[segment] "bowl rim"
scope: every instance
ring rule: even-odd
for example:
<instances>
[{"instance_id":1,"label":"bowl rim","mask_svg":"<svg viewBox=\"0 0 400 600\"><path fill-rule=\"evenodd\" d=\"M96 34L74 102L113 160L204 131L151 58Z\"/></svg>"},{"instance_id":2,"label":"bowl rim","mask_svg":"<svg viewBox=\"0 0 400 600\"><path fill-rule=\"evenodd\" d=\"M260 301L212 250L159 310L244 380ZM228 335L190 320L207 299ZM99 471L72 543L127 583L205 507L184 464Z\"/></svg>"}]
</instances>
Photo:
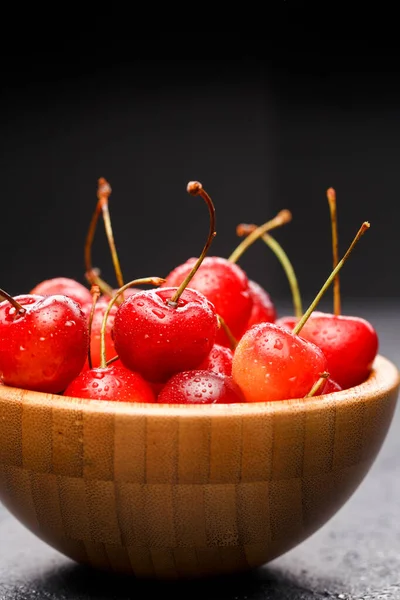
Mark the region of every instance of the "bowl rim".
<instances>
[{"instance_id":1,"label":"bowl rim","mask_svg":"<svg viewBox=\"0 0 400 600\"><path fill-rule=\"evenodd\" d=\"M200 417L209 418L213 416L249 416L269 413L306 412L319 411L325 407L331 409L333 405L348 406L360 400L376 400L393 391L398 393L400 385L400 372L397 366L389 359L382 355L378 354L375 359L369 376L363 383L348 389L333 392L323 395L316 395L310 398L300 398L261 402L244 402L229 404L202 404L197 405L149 403L142 403L125 401L119 402L88 399L46 393L16 388L5 385L0 385L0 399L16 403L39 405L58 410L79 410L90 413L141 416L167 417L171 419Z\"/></svg>"}]
</instances>

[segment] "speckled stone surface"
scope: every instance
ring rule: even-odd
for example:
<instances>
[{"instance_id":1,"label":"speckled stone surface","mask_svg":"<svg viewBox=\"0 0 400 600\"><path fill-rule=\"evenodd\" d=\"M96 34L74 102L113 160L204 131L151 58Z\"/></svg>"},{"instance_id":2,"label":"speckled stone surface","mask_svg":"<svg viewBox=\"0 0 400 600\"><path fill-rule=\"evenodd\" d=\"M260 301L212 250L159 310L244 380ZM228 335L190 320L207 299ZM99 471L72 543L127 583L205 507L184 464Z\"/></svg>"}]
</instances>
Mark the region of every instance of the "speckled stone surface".
<instances>
[{"instance_id":1,"label":"speckled stone surface","mask_svg":"<svg viewBox=\"0 0 400 600\"><path fill-rule=\"evenodd\" d=\"M317 600L321 599L354 600L400 600L400 406L398 406L389 434L377 459L366 479L342 509L320 530L296 548L257 571L242 577L183 584L138 582L100 574L76 565L40 541L22 526L0 504L0 600L88 600L92 599L119 600L156 596L160 598L171 591L175 600L206 598L210 600ZM380 339L380 352L400 366L400 307L377 302L378 310L346 305L346 314L358 314L369 319L377 329Z\"/></svg>"}]
</instances>

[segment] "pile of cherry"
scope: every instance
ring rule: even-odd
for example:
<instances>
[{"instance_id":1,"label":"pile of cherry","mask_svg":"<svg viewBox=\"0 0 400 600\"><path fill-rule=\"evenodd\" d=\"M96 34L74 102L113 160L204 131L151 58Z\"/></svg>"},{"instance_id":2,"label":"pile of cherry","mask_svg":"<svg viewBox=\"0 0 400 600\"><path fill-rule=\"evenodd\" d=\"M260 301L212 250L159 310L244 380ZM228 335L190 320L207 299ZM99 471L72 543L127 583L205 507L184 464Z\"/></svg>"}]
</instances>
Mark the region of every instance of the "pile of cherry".
<instances>
[{"instance_id":1,"label":"pile of cherry","mask_svg":"<svg viewBox=\"0 0 400 600\"><path fill-rule=\"evenodd\" d=\"M0 289L0 381L4 385L41 392L98 400L178 404L203 404L272 401L315 396L356 386L368 377L378 350L378 336L372 325L364 318L341 315L338 273L358 240L370 224L364 222L342 259L338 260L335 194L331 187L327 194L331 211L333 258L333 271L308 309L303 313L296 279L288 257L268 231L291 220L290 211L283 211L262 226L242 225L237 229L244 238L229 258L206 255L215 235L215 208L210 198L199 182L190 182L187 189L191 195L200 196L207 204L210 215L210 229L207 241L199 258L192 258L175 268L165 277L146 277L124 284L112 233L108 204L111 188L104 179L99 179L98 200L85 245L86 276L89 286L68 278L59 277L41 282L29 293L13 296ZM269 293L256 282L249 279L236 261L256 239L261 239L273 249L286 271L292 291L294 314L279 318ZM103 216L119 289L112 289L91 265L91 247L99 215ZM332 282L334 289L334 310L332 314L315 310L320 299Z\"/></svg>"}]
</instances>

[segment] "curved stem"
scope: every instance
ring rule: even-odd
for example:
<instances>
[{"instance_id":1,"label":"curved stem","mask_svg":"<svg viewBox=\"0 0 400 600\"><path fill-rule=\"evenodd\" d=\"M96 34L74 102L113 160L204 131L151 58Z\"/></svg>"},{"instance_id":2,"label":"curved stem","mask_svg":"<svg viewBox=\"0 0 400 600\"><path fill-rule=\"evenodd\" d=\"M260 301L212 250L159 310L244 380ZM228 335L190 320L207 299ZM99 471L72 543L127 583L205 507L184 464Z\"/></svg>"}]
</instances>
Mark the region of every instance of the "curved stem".
<instances>
[{"instance_id":1,"label":"curved stem","mask_svg":"<svg viewBox=\"0 0 400 600\"><path fill-rule=\"evenodd\" d=\"M275 217L252 231L237 247L228 258L229 261L236 263L244 253L255 241L263 236L267 232L291 221L292 215L290 211L285 209L278 213Z\"/></svg>"},{"instance_id":2,"label":"curved stem","mask_svg":"<svg viewBox=\"0 0 400 600\"><path fill-rule=\"evenodd\" d=\"M26 313L26 309L17 301L10 295L4 290L0 288L0 296L3 296L5 300L6 300L16 309L17 313L21 316L25 314Z\"/></svg>"},{"instance_id":3,"label":"curved stem","mask_svg":"<svg viewBox=\"0 0 400 600\"><path fill-rule=\"evenodd\" d=\"M97 284L103 292L109 294L105 290L113 289L100 278L97 270L92 267L92 247L99 217L102 214L107 237L111 253L114 268L119 287L123 286L123 281L122 274L114 240L108 206L108 200L111 193L111 188L107 181L103 178L99 178L98 185L97 196L98 200L90 222L85 242L84 251L84 257L86 276L90 284Z\"/></svg>"},{"instance_id":4,"label":"curved stem","mask_svg":"<svg viewBox=\"0 0 400 600\"><path fill-rule=\"evenodd\" d=\"M105 338L107 319L112 308L119 297L125 290L136 285L152 285L159 286L166 281L165 279L158 277L148 277L146 278L142 278L131 281L119 288L111 299L107 306L106 310L104 314L101 328L100 339L100 352L101 362L100 367L105 368L107 364L106 357Z\"/></svg>"},{"instance_id":5,"label":"curved stem","mask_svg":"<svg viewBox=\"0 0 400 600\"><path fill-rule=\"evenodd\" d=\"M90 272L85 272L85 276L88 282L92 285L96 285L100 288L101 293L111 298L114 294L113 288L103 280L100 276L100 270L97 268L92 268Z\"/></svg>"},{"instance_id":6,"label":"curved stem","mask_svg":"<svg viewBox=\"0 0 400 600\"><path fill-rule=\"evenodd\" d=\"M300 319L303 313L302 302L297 278L293 267L286 253L280 244L269 233L264 233L261 238L267 246L271 249L278 259L285 272L291 291L292 299L294 310L294 315ZM248 235L257 229L256 224L245 224L243 223L237 226L237 234L240 236Z\"/></svg>"},{"instance_id":7,"label":"curved stem","mask_svg":"<svg viewBox=\"0 0 400 600\"><path fill-rule=\"evenodd\" d=\"M327 198L329 203L331 224L332 244L333 268L335 268L339 262L338 245L338 233L337 216L336 193L332 187L327 190ZM334 314L337 315L341 314L340 279L338 273L334 279L333 285L334 303Z\"/></svg>"},{"instance_id":8,"label":"curved stem","mask_svg":"<svg viewBox=\"0 0 400 600\"><path fill-rule=\"evenodd\" d=\"M101 207L97 201L96 207L91 219L88 230L85 242L84 251L84 260L86 273L87 277L92 275L96 277L92 264L92 247L95 233L97 226L98 219L101 213ZM89 284L95 284L94 279L89 279Z\"/></svg>"},{"instance_id":9,"label":"curved stem","mask_svg":"<svg viewBox=\"0 0 400 600\"><path fill-rule=\"evenodd\" d=\"M311 304L298 323L297 323L292 332L294 334L299 334L308 319L318 304L320 300L334 279L336 275L340 270L350 255L354 248L354 247L361 237L370 227L370 222L365 221L361 226L356 235L342 259L339 262L336 267L332 272Z\"/></svg>"},{"instance_id":10,"label":"curved stem","mask_svg":"<svg viewBox=\"0 0 400 600\"><path fill-rule=\"evenodd\" d=\"M110 249L113 264L116 276L118 287L122 287L124 284L121 268L115 244L108 205L109 197L111 194L111 188L108 182L103 178L99 178L98 183L98 188L97 197L102 211L104 224L107 237Z\"/></svg>"},{"instance_id":11,"label":"curved stem","mask_svg":"<svg viewBox=\"0 0 400 600\"><path fill-rule=\"evenodd\" d=\"M92 296L92 304L89 319L88 325L89 333L88 359L89 369L92 369L91 350L91 336L93 319L96 305L101 293L99 286L94 284L91 288L90 292Z\"/></svg>"},{"instance_id":12,"label":"curved stem","mask_svg":"<svg viewBox=\"0 0 400 600\"><path fill-rule=\"evenodd\" d=\"M215 207L210 197L204 189L203 190L202 184L196 181L188 182L187 189L188 193L192 195L200 195L205 201L209 210L210 220L209 233L203 249L198 259L190 272L180 285L172 297L167 301L169 305L176 306L181 295L199 268L204 259L213 240L216 235L215 226L216 219L215 216Z\"/></svg>"}]
</instances>

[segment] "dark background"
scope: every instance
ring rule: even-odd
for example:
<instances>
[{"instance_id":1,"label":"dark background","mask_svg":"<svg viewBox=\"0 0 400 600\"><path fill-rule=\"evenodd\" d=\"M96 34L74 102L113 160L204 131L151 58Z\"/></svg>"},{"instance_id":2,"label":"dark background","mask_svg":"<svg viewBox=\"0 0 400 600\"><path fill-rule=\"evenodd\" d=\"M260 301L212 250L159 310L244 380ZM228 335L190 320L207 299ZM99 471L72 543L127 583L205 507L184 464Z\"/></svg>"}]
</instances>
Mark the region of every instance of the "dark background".
<instances>
[{"instance_id":1,"label":"dark background","mask_svg":"<svg viewBox=\"0 0 400 600\"><path fill-rule=\"evenodd\" d=\"M305 302L311 301L331 271L331 231L326 189L331 186L337 190L340 252L342 256L364 219L372 224L341 273L342 307L346 313L346 298L373 302L385 299L397 301L400 295L398 268L400 119L400 80L396 52L318 43L308 49L296 44L267 53L261 41L233 45L226 51L207 55L199 45L172 54L162 44L157 55L149 53L150 43L140 48L117 36L105 45L70 42L49 52L32 46L3 54L0 105L1 250L0 286L14 294L27 292L40 280L63 275L84 281L83 245L96 200L97 178L106 177L113 188L110 205L113 227L125 280L152 275L165 276L173 267L200 252L208 232L208 211L202 201L186 194L187 182L197 178L212 197L217 211L217 234L209 254L228 256L239 241L234 230L239 221L263 223L284 207L292 210L293 220L274 234L291 258ZM239 262L251 277L263 285L276 302L290 302L289 288L282 268L269 249L260 241ZM100 222L93 249L93 262L112 285L116 284L103 228Z\"/></svg>"}]
</instances>

